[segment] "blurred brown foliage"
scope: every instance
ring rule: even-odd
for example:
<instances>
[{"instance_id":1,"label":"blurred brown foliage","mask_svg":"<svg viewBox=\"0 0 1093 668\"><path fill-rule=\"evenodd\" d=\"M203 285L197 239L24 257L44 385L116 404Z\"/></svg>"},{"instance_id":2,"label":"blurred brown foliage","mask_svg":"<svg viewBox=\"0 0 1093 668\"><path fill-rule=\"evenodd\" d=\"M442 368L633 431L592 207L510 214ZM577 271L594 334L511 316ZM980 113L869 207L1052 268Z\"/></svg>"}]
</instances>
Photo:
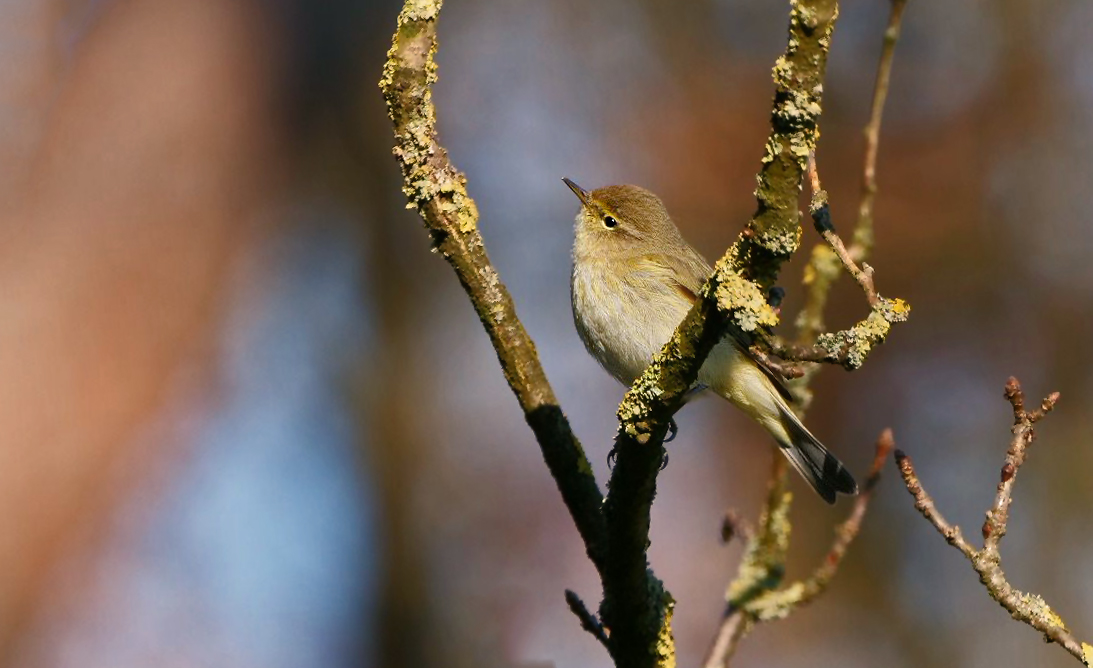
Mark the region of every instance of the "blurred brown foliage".
<instances>
[{"instance_id":1,"label":"blurred brown foliage","mask_svg":"<svg viewBox=\"0 0 1093 668\"><path fill-rule=\"evenodd\" d=\"M256 232L256 219L277 176L277 145L267 118L272 73L258 57L265 37L255 31L253 10L225 3L120 2L103 9L94 28L76 44L67 63L55 47L12 62L29 73L9 103L27 120L25 133L4 143L3 272L4 313L0 336L0 441L0 645L0 657L9 652L31 608L44 591L43 578L60 554L77 548L122 492L108 474L131 439L124 438L161 402L167 381L182 360L208 345L217 313L220 287L232 262ZM40 15L25 18L26 41L58 30L63 3L38 3Z\"/></svg>"}]
</instances>

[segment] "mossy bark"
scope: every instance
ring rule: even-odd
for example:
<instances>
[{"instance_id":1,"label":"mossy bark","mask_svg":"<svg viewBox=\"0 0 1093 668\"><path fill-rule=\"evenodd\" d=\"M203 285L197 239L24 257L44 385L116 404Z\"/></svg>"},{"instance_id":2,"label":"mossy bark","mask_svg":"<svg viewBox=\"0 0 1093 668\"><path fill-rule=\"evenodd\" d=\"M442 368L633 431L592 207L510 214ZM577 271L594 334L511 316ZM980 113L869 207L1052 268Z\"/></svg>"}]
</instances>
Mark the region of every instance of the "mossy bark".
<instances>
[{"instance_id":1,"label":"mossy bark","mask_svg":"<svg viewBox=\"0 0 1093 668\"><path fill-rule=\"evenodd\" d=\"M394 128L396 140L394 153L403 171L405 192L410 207L418 209L432 240L432 247L451 264L492 342L505 377L516 396L594 564L601 570L604 559L604 521L600 507L603 499L584 451L560 408L539 361L534 344L516 314L512 298L490 262L477 227L478 210L466 190L466 177L454 167L437 137L435 109L431 98L431 86L436 80L436 21L442 4L441 0L408 0L402 10L380 84Z\"/></svg>"}]
</instances>

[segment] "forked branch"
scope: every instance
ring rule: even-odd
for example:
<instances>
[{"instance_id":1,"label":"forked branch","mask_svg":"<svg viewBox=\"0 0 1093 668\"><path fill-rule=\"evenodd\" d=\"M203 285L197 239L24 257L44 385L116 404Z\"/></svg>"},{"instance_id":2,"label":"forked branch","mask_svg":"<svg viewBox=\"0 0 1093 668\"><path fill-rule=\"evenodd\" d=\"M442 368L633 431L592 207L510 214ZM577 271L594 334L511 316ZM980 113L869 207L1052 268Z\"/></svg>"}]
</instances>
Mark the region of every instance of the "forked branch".
<instances>
[{"instance_id":1,"label":"forked branch","mask_svg":"<svg viewBox=\"0 0 1093 668\"><path fill-rule=\"evenodd\" d=\"M1058 644L1086 666L1093 664L1093 646L1079 641L1068 629L1062 619L1040 595L1020 592L1009 583L1002 566L999 545L1007 530L1012 496L1018 473L1036 436L1034 425L1053 409L1060 393L1053 393L1043 400L1038 408L1032 411L1025 411L1023 392L1016 378L1011 377L1006 384L1004 396L1013 408L1013 436L1002 467L993 504L987 511L982 530L984 542L982 549L976 549L964 536L959 526L949 523L937 508L934 500L924 488L909 457L899 449L895 453L895 459L907 489L914 499L915 506L948 542L967 558L991 597L1003 607L1013 618L1030 626L1043 634L1045 641Z\"/></svg>"},{"instance_id":2,"label":"forked branch","mask_svg":"<svg viewBox=\"0 0 1093 668\"><path fill-rule=\"evenodd\" d=\"M855 263L863 261L873 246L873 203L876 192L876 166L880 129L891 76L891 70L906 0L892 0L875 82L870 118L865 130L866 144L863 161L862 198L852 247L847 251L833 230L825 238L826 244L816 245L805 273L806 303L797 321L798 332L797 343L790 345L772 337L762 342L772 351L786 360L828 362L854 368L861 364L872 347L884 339L892 323L907 316L906 305L899 301L901 313L879 313L879 307L889 309L896 304L886 304L877 299L871 276L858 269ZM766 578L763 574L783 572L786 550L754 549L760 545L782 544L783 540L788 551L790 494L785 493L786 464L782 458L776 456L758 532L750 541L735 579L728 587L726 610L707 656L706 667L727 665L739 642L760 618L734 602L734 592L753 592L756 600L766 593L778 597L781 578ZM824 335L823 316L831 286L843 270L869 279L862 285L871 306L870 318L846 332ZM792 362L770 366L788 379L799 378L792 387L801 400L801 413L810 398L808 384L820 367L815 365L803 367ZM819 228L831 228L829 207L811 207L815 225L817 215L826 216ZM816 171L810 181L814 195L822 192ZM856 503L854 513L865 513L866 505ZM857 530L847 533L844 552ZM782 618L793 608L785 607L782 615L770 618ZM753 352L765 352L758 346L753 346ZM816 346L818 338L828 345Z\"/></svg>"},{"instance_id":3,"label":"forked branch","mask_svg":"<svg viewBox=\"0 0 1093 668\"><path fill-rule=\"evenodd\" d=\"M784 359L799 362L822 362L839 364L850 370L860 367L874 347L885 340L892 324L907 321L911 308L904 300L887 298L880 295L875 288L873 268L864 262L859 266L836 232L831 216L827 193L822 188L814 154L809 161L809 177L812 194L810 212L815 227L845 271L852 276L862 289L871 310L868 317L847 330L833 333L820 333L813 345L789 344L776 340L772 341L773 352Z\"/></svg>"},{"instance_id":4,"label":"forked branch","mask_svg":"<svg viewBox=\"0 0 1093 668\"><path fill-rule=\"evenodd\" d=\"M891 430L885 429L876 442L874 459L861 490L848 517L835 528L835 538L821 563L809 577L781 588L781 566L784 562L789 533L788 520L783 516L764 516L764 533L768 536L784 536L784 541L775 555L756 548L761 544L750 541L738 578L731 584L727 594L728 602L716 635L703 664L704 668L720 668L728 663L739 642L755 623L784 619L796 609L810 603L823 593L834 578L850 545L857 536L880 477L883 464L894 446ZM767 503L774 513L788 513L788 503Z\"/></svg>"},{"instance_id":5,"label":"forked branch","mask_svg":"<svg viewBox=\"0 0 1093 668\"><path fill-rule=\"evenodd\" d=\"M597 619L572 592L566 599L584 627L607 646L617 666L674 666L675 652L671 629L672 599L648 566L649 519L668 423L695 380L704 359L729 326L753 333L777 324L777 313L765 298L781 267L797 248L801 232L797 200L808 157L815 148L828 49L838 11L836 0L791 0L788 48L773 68L776 90L771 126L757 188L758 208L737 241L717 264L693 308L645 373L637 380L618 409L620 425L615 444L617 456L606 499L602 496L589 464L555 398L527 334L516 315L512 300L489 260L477 228L478 212L466 189L464 174L455 169L437 138L431 87L436 79L436 21L443 0L405 0L381 83L396 135L395 155L402 169L408 203L420 212L435 248L452 266L491 340L505 376L516 397L603 583L604 597ZM771 515L760 530L764 544L784 553L778 539L768 540L781 515ZM788 497L779 485L772 488L772 497ZM775 506L788 509L788 502L778 500Z\"/></svg>"}]
</instances>

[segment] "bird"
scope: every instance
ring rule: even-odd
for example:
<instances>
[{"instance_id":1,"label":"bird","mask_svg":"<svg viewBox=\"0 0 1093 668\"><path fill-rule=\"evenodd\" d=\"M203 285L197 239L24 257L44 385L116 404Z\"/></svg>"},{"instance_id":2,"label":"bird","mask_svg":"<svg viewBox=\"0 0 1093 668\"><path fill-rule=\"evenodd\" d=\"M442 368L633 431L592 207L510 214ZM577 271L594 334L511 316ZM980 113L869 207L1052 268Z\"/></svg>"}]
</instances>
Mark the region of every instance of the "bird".
<instances>
[{"instance_id":1,"label":"bird","mask_svg":"<svg viewBox=\"0 0 1093 668\"><path fill-rule=\"evenodd\" d=\"M564 181L582 203L575 220L571 281L571 305L577 332L588 352L616 379L628 387L647 367L694 304L701 287L712 272L710 264L685 241L660 199L647 189L633 185L612 185L588 191L566 177ZM824 500L833 505L838 494L856 495L858 486L847 468L806 428L793 410L794 398L774 372L750 355L742 332L730 332L712 350L698 373L697 383L686 399L708 391L725 398L767 431L793 467Z\"/></svg>"}]
</instances>

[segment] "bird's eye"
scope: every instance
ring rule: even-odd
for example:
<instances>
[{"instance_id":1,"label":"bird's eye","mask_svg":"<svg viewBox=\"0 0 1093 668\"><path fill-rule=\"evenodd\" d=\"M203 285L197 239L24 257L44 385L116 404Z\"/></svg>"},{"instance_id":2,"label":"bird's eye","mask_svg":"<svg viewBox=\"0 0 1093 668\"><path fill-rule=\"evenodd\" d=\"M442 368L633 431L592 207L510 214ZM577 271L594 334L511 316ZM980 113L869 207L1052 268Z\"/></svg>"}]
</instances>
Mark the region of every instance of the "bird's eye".
<instances>
[{"instance_id":1,"label":"bird's eye","mask_svg":"<svg viewBox=\"0 0 1093 668\"><path fill-rule=\"evenodd\" d=\"M613 228L617 226L617 221L613 216L608 215L603 218L603 222L605 226L609 228Z\"/></svg>"}]
</instances>

